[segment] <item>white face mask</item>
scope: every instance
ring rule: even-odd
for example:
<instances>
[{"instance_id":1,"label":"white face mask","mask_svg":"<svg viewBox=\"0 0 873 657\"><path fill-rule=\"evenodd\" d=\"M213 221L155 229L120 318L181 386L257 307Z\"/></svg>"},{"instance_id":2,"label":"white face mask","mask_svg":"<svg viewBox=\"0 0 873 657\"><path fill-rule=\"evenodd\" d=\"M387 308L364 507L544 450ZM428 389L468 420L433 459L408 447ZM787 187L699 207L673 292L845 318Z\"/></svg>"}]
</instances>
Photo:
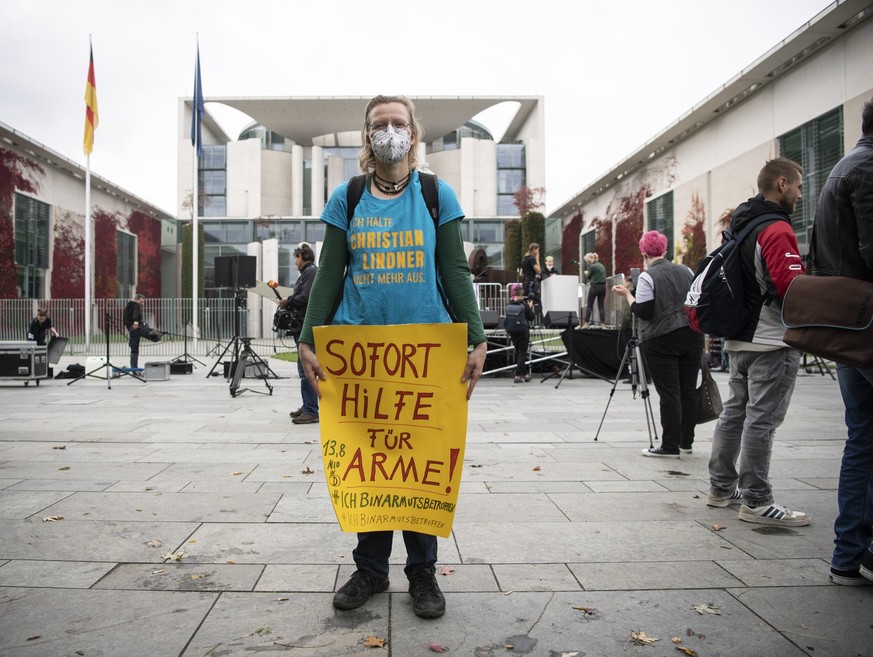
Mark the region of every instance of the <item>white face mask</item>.
<instances>
[{"instance_id":1,"label":"white face mask","mask_svg":"<svg viewBox=\"0 0 873 657\"><path fill-rule=\"evenodd\" d=\"M411 145L411 136L408 130L395 130L393 125L389 123L384 130L376 132L371 135L371 146L375 157L382 163L391 165L396 164L403 160L409 152Z\"/></svg>"}]
</instances>

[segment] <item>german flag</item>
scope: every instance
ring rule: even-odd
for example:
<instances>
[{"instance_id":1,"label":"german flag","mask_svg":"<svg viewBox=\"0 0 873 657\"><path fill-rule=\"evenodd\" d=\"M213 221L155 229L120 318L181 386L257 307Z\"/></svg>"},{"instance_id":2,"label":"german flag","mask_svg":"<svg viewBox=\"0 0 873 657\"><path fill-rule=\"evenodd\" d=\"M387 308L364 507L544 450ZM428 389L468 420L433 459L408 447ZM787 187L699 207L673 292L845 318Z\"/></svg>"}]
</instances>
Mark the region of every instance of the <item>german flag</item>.
<instances>
[{"instance_id":1,"label":"german flag","mask_svg":"<svg viewBox=\"0 0 873 657\"><path fill-rule=\"evenodd\" d=\"M84 153L87 155L91 153L93 148L94 133L99 121L93 55L93 47L90 47L90 60L87 80L84 98L86 105L86 111L84 135Z\"/></svg>"}]
</instances>

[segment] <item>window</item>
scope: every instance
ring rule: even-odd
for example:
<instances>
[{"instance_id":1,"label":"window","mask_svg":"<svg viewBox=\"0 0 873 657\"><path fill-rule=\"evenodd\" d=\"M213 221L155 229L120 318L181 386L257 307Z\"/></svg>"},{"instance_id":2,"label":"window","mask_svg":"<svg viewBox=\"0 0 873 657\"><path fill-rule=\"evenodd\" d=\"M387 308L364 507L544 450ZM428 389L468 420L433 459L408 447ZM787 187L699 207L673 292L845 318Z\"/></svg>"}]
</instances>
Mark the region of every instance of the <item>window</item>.
<instances>
[{"instance_id":1,"label":"window","mask_svg":"<svg viewBox=\"0 0 873 657\"><path fill-rule=\"evenodd\" d=\"M672 260L674 251L673 228L674 221L673 198L673 192L669 191L661 196L646 203L647 225L647 230L656 230L667 236L668 242L666 254L667 259Z\"/></svg>"},{"instance_id":2,"label":"window","mask_svg":"<svg viewBox=\"0 0 873 657\"><path fill-rule=\"evenodd\" d=\"M816 204L821 190L833 167L843 157L843 114L841 106L783 135L778 138L780 154L800 164L804 170L803 198L799 201L791 218L802 255L808 252Z\"/></svg>"},{"instance_id":3,"label":"window","mask_svg":"<svg viewBox=\"0 0 873 657\"><path fill-rule=\"evenodd\" d=\"M203 152L198 161L198 184L200 201L198 209L198 216L207 217L221 217L226 215L226 145L221 144L217 145L203 145Z\"/></svg>"},{"instance_id":4,"label":"window","mask_svg":"<svg viewBox=\"0 0 873 657\"><path fill-rule=\"evenodd\" d=\"M132 297L137 279L137 236L121 231L116 232L117 240L117 276L119 287L119 295L123 298Z\"/></svg>"},{"instance_id":5,"label":"window","mask_svg":"<svg viewBox=\"0 0 873 657\"><path fill-rule=\"evenodd\" d=\"M22 298L42 298L46 296L45 277L49 264L50 205L32 198L15 192L14 219L15 261L17 265L20 294Z\"/></svg>"},{"instance_id":6,"label":"window","mask_svg":"<svg viewBox=\"0 0 873 657\"><path fill-rule=\"evenodd\" d=\"M582 235L580 261L583 259L585 254L595 252L596 248L596 230L590 230Z\"/></svg>"},{"instance_id":7,"label":"window","mask_svg":"<svg viewBox=\"0 0 873 657\"><path fill-rule=\"evenodd\" d=\"M514 202L514 194L526 185L526 172L525 149L524 144L502 143L497 145L497 181L498 185L497 212L498 216L518 216L518 210Z\"/></svg>"}]
</instances>

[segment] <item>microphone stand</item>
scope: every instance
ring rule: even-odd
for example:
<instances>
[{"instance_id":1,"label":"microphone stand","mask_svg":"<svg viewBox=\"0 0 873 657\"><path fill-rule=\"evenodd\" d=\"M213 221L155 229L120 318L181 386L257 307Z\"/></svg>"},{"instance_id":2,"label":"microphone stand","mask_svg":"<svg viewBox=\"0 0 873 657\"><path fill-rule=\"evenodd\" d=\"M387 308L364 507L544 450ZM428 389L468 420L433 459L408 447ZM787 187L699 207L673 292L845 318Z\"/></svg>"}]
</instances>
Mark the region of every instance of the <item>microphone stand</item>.
<instances>
[{"instance_id":1,"label":"microphone stand","mask_svg":"<svg viewBox=\"0 0 873 657\"><path fill-rule=\"evenodd\" d=\"M117 320L113 319L108 311L104 315L104 331L106 347L106 362L89 372L83 374L67 383L68 386L91 375L106 367L106 372L107 388L111 390L111 379L115 376L128 376L142 383L146 383L145 379L137 376L124 368L117 367L112 364L110 358L110 322L117 329L119 328Z\"/></svg>"}]
</instances>

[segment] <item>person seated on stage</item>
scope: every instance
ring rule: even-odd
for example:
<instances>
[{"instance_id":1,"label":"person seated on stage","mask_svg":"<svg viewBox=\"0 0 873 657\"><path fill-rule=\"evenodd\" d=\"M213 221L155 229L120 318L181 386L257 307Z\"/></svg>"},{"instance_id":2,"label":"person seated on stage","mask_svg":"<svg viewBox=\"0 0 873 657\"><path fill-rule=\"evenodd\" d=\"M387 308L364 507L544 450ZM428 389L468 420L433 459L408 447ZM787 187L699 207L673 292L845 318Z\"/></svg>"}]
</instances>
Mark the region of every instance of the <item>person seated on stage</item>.
<instances>
[{"instance_id":1,"label":"person seated on stage","mask_svg":"<svg viewBox=\"0 0 873 657\"><path fill-rule=\"evenodd\" d=\"M554 266L554 258L551 256L547 256L545 259L545 267L541 269L540 277L540 281L546 280L549 276L556 275L560 275L560 273Z\"/></svg>"},{"instance_id":2,"label":"person seated on stage","mask_svg":"<svg viewBox=\"0 0 873 657\"><path fill-rule=\"evenodd\" d=\"M516 363L514 383L529 382L531 378L528 362L528 349L530 342L530 324L535 318L533 299L526 298L523 286L515 283L510 289L511 293L511 298L507 305L504 327L511 340L515 350Z\"/></svg>"},{"instance_id":3,"label":"person seated on stage","mask_svg":"<svg viewBox=\"0 0 873 657\"><path fill-rule=\"evenodd\" d=\"M59 337L58 331L53 327L51 318L47 315L47 311L42 308L38 308L36 317L33 318L28 329L27 341L35 341L38 346L46 346L46 334L49 333L54 337Z\"/></svg>"},{"instance_id":4,"label":"person seated on stage","mask_svg":"<svg viewBox=\"0 0 873 657\"><path fill-rule=\"evenodd\" d=\"M643 455L652 457L679 458L681 453L691 453L697 416L697 395L696 382L703 351L703 336L689 327L684 308L686 294L694 275L688 267L672 263L665 258L668 241L666 236L654 230L643 234L639 244L645 270L639 277L635 294L623 285L615 285L612 290L627 300L635 317L639 319L639 340L646 370L652 379L660 399L660 413L662 429L662 446L643 449Z\"/></svg>"},{"instance_id":5,"label":"person seated on stage","mask_svg":"<svg viewBox=\"0 0 873 657\"><path fill-rule=\"evenodd\" d=\"M595 299L597 302L600 322L599 326L602 330L606 328L605 317L606 269L599 261L599 255L593 252L585 255L584 260L588 265L584 275L589 286L587 298L587 305L582 329L588 329L592 318Z\"/></svg>"},{"instance_id":6,"label":"person seated on stage","mask_svg":"<svg viewBox=\"0 0 873 657\"><path fill-rule=\"evenodd\" d=\"M151 328L143 321L142 314L142 304L145 300L144 295L138 294L126 305L123 316L123 322L125 327L129 332L130 364L130 369L138 369L138 364L139 346L141 338L145 338L153 342L159 342L162 336L161 332Z\"/></svg>"}]
</instances>

